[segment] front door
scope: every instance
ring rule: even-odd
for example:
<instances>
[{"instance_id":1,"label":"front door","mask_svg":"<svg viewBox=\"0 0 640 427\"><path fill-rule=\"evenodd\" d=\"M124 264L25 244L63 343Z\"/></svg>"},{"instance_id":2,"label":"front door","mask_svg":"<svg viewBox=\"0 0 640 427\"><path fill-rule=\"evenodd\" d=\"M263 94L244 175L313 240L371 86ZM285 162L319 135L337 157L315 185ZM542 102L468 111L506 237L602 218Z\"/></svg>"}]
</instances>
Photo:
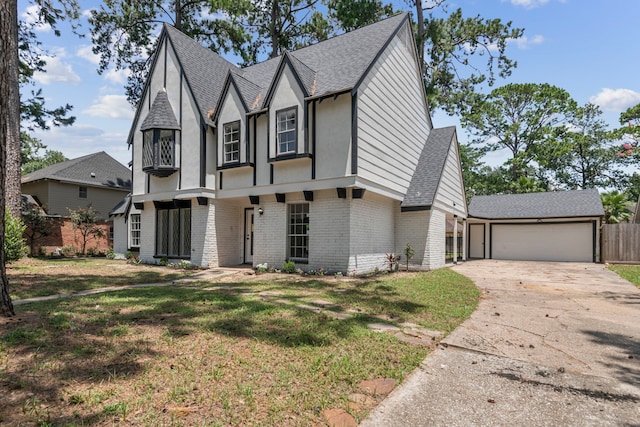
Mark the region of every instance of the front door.
<instances>
[{"instance_id":1,"label":"front door","mask_svg":"<svg viewBox=\"0 0 640 427\"><path fill-rule=\"evenodd\" d=\"M254 226L254 208L245 208L245 221L244 232L245 236L244 245L244 263L251 264L253 263L253 248Z\"/></svg>"},{"instance_id":2,"label":"front door","mask_svg":"<svg viewBox=\"0 0 640 427\"><path fill-rule=\"evenodd\" d=\"M469 238L470 242L469 247L469 258L485 258L485 224L469 224Z\"/></svg>"}]
</instances>

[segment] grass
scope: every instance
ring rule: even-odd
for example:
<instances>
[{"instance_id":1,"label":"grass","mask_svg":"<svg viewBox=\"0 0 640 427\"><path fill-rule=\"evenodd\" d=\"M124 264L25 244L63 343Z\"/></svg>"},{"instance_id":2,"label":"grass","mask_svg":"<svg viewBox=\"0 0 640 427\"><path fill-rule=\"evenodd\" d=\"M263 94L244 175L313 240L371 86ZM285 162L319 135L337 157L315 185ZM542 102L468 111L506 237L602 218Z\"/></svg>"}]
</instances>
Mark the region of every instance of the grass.
<instances>
[{"instance_id":1,"label":"grass","mask_svg":"<svg viewBox=\"0 0 640 427\"><path fill-rule=\"evenodd\" d=\"M392 335L371 331L366 324L381 321L371 315L384 315L389 323L412 322L431 329L449 331L471 314L480 294L469 280L445 268L431 273L403 273L363 279L325 277L321 280L282 275L238 276L228 283L199 283L171 287L126 289L103 294L23 305L15 319L0 320L0 387L8 392L0 402L0 419L10 425L93 425L97 424L192 425L323 425L322 411L341 407L360 421L372 407L352 404L349 395L362 392L357 385L362 381L378 378L402 379L420 364L430 348L403 342ZM314 312L299 306L332 303L330 310L352 314L343 321L325 312ZM137 276L138 272L127 271L120 274Z\"/></svg>"},{"instance_id":2,"label":"grass","mask_svg":"<svg viewBox=\"0 0 640 427\"><path fill-rule=\"evenodd\" d=\"M608 268L613 271L625 279L629 281L638 287L640 287L640 265L610 265Z\"/></svg>"},{"instance_id":3,"label":"grass","mask_svg":"<svg viewBox=\"0 0 640 427\"><path fill-rule=\"evenodd\" d=\"M193 274L195 270L175 270L165 267L146 265L130 265L123 261L110 260L105 258L82 258L54 259L24 258L17 262L8 265L7 272L11 295L14 300L33 297L74 292L109 286L121 286L134 284L172 281Z\"/></svg>"}]
</instances>

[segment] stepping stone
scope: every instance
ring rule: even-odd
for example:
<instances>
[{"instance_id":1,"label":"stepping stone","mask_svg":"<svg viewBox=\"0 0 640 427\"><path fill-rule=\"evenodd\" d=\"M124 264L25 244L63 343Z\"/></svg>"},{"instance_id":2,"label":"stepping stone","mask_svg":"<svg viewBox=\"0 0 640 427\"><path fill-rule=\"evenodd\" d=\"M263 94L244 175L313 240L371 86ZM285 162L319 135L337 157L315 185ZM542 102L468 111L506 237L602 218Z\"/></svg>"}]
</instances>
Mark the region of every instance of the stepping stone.
<instances>
[{"instance_id":1,"label":"stepping stone","mask_svg":"<svg viewBox=\"0 0 640 427\"><path fill-rule=\"evenodd\" d=\"M378 396L386 396L394 389L397 384L397 380L390 378L378 378L380 379L368 380L361 381L358 387L365 392L371 395Z\"/></svg>"},{"instance_id":2,"label":"stepping stone","mask_svg":"<svg viewBox=\"0 0 640 427\"><path fill-rule=\"evenodd\" d=\"M323 415L327 423L331 427L357 427L357 423L355 419L347 412L341 409L331 409L323 411Z\"/></svg>"},{"instance_id":3,"label":"stepping stone","mask_svg":"<svg viewBox=\"0 0 640 427\"><path fill-rule=\"evenodd\" d=\"M391 332L400 331L400 328L397 327L389 324L383 323L372 323L367 325L368 328L378 332Z\"/></svg>"},{"instance_id":4,"label":"stepping stone","mask_svg":"<svg viewBox=\"0 0 640 427\"><path fill-rule=\"evenodd\" d=\"M321 300L317 299L319 300L314 300L310 301L310 303L318 306L325 307L334 307L338 306L334 303L329 301Z\"/></svg>"},{"instance_id":5,"label":"stepping stone","mask_svg":"<svg viewBox=\"0 0 640 427\"><path fill-rule=\"evenodd\" d=\"M407 335L403 332L399 332L393 335L401 341L416 345L419 345L427 347L434 347L434 338L430 337L416 337Z\"/></svg>"},{"instance_id":6,"label":"stepping stone","mask_svg":"<svg viewBox=\"0 0 640 427\"><path fill-rule=\"evenodd\" d=\"M359 393L353 393L348 396L349 401L360 406L362 408L368 409L374 407L377 403L377 401L371 397L365 394Z\"/></svg>"}]
</instances>

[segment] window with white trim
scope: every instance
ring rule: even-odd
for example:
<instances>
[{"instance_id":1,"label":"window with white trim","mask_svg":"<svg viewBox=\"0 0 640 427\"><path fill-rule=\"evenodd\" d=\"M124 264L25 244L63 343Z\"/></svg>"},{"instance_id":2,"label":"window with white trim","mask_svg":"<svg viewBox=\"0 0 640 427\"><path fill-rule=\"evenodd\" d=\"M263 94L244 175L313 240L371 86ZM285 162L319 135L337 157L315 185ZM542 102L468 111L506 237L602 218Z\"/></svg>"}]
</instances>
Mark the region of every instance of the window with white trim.
<instances>
[{"instance_id":1,"label":"window with white trim","mask_svg":"<svg viewBox=\"0 0 640 427\"><path fill-rule=\"evenodd\" d=\"M276 128L277 150L277 154L280 155L295 153L296 149L297 132L296 127L296 116L297 108L294 108L278 111L276 115Z\"/></svg>"},{"instance_id":2,"label":"window with white trim","mask_svg":"<svg viewBox=\"0 0 640 427\"><path fill-rule=\"evenodd\" d=\"M131 214L130 219L130 228L131 238L130 247L140 247L140 243L141 221L141 214Z\"/></svg>"},{"instance_id":3,"label":"window with white trim","mask_svg":"<svg viewBox=\"0 0 640 427\"><path fill-rule=\"evenodd\" d=\"M239 162L240 146L240 120L235 122L224 124L223 136L224 134L224 162L227 163Z\"/></svg>"},{"instance_id":4,"label":"window with white trim","mask_svg":"<svg viewBox=\"0 0 640 427\"><path fill-rule=\"evenodd\" d=\"M309 250L309 203L302 203L300 204L288 204L288 259L300 262L307 262Z\"/></svg>"}]
</instances>

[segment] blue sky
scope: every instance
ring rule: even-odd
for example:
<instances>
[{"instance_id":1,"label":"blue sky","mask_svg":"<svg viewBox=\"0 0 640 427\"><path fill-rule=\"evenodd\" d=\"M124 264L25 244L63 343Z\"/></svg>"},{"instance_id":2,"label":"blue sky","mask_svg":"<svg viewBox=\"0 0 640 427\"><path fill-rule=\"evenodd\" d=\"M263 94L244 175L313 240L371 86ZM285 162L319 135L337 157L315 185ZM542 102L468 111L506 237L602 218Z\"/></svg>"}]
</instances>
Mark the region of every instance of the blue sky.
<instances>
[{"instance_id":1,"label":"blue sky","mask_svg":"<svg viewBox=\"0 0 640 427\"><path fill-rule=\"evenodd\" d=\"M619 113L640 102L640 24L640 0L448 0L450 10L460 7L466 17L479 15L485 18L500 18L526 30L524 37L510 42L506 55L518 61L518 66L507 80L498 81L497 86L513 82L528 83L549 83L567 90L579 104L591 102L600 106L604 113L604 119L613 127L618 126ZM77 117L75 125L67 128L56 128L35 134L52 150L61 151L66 157L71 158L104 150L125 165L130 161L131 153L125 144L134 112L125 99L123 86L126 78L124 73L110 71L99 77L96 71L98 58L92 54L90 38L80 39L62 26L63 37L55 37L50 29L41 28L37 35L45 48L56 55L48 60L47 73L35 76L51 108L68 103L74 106L73 114ZM441 112L434 112L434 126L439 127L458 123L456 117L450 117ZM28 19L29 1L18 0L20 18ZM498 152L485 159L490 164L499 163L503 155ZM85 15L89 8L96 7L100 2L82 0ZM458 133L461 143L468 139L463 129L459 127ZM85 20L84 31L89 32Z\"/></svg>"}]
</instances>

